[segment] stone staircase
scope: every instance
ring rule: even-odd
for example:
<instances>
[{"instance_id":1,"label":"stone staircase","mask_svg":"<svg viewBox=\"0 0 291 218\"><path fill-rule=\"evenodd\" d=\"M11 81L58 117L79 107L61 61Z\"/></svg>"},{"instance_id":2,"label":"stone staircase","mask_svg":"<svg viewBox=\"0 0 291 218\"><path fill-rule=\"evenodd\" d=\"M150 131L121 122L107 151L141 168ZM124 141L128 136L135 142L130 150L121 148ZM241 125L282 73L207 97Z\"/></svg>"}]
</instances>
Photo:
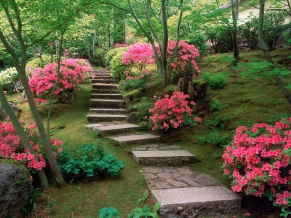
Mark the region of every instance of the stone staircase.
<instances>
[{"instance_id":1,"label":"stone staircase","mask_svg":"<svg viewBox=\"0 0 291 218\"><path fill-rule=\"evenodd\" d=\"M139 164L143 165L143 173L152 196L156 202L160 202L161 206L159 212L162 217L167 218L188 218L201 217L206 214L209 217L226 217L222 214L230 214L240 212L241 199L224 186L216 179L207 174L190 170L187 166L195 161L195 156L186 150L181 150L179 146L161 144L159 136L140 131L138 125L127 123L127 114L126 105L122 98L115 80L110 76L109 71L103 70L94 72L92 80L92 92L90 102L90 111L87 116L87 120L95 123L84 125L88 128L91 128L98 133L115 141L120 146L133 145L137 146L128 151Z\"/></svg>"}]
</instances>

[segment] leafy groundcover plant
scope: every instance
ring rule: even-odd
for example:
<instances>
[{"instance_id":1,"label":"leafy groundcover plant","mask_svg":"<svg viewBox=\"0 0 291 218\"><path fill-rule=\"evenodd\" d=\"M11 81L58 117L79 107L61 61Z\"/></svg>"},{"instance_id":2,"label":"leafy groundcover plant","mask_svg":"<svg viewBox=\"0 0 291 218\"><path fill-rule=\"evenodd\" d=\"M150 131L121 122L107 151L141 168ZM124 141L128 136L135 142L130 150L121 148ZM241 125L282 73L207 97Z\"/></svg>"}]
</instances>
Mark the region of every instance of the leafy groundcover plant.
<instances>
[{"instance_id":1,"label":"leafy groundcover plant","mask_svg":"<svg viewBox=\"0 0 291 218\"><path fill-rule=\"evenodd\" d=\"M169 95L165 95L165 97L156 101L154 108L152 108L148 111L153 115L149 117L152 130L161 130L176 129L179 127L188 125L193 126L200 122L201 122L201 118L192 116L192 110L189 105L189 102L187 101L188 95L181 92L174 91L171 97ZM190 105L194 105L194 101L190 101Z\"/></svg>"},{"instance_id":2,"label":"leafy groundcover plant","mask_svg":"<svg viewBox=\"0 0 291 218\"><path fill-rule=\"evenodd\" d=\"M88 142L84 144L81 148L77 150L73 153L66 149L65 149L59 154L59 158L57 160L61 171L65 174L70 177L93 177L102 175L106 177L110 177L112 178L117 176L121 169L123 169L125 166L124 162L116 159L113 155L105 153L103 146L93 144Z\"/></svg>"},{"instance_id":3,"label":"leafy groundcover plant","mask_svg":"<svg viewBox=\"0 0 291 218\"><path fill-rule=\"evenodd\" d=\"M232 178L232 189L234 192L258 197L265 196L273 203L273 205L281 208L281 216L286 217L291 214L289 209L291 205L291 167L290 163L291 149L291 132L290 128L291 118L287 119L283 119L275 123L274 126L263 123L254 124L252 127L241 126L237 128L232 144L226 147L225 153L223 155L223 161L224 173Z\"/></svg>"}]
</instances>

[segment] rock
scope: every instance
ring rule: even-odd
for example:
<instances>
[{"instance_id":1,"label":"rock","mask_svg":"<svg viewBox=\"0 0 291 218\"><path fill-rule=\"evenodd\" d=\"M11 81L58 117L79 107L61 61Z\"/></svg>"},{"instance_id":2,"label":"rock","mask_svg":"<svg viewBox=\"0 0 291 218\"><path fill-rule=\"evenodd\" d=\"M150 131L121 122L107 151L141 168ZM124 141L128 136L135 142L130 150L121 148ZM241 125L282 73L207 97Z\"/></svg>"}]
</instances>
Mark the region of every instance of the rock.
<instances>
[{"instance_id":1,"label":"rock","mask_svg":"<svg viewBox=\"0 0 291 218\"><path fill-rule=\"evenodd\" d=\"M12 102L8 102L11 107L16 115L17 115L22 111L17 105ZM8 116L8 115L0 103L0 120L5 120Z\"/></svg>"},{"instance_id":2,"label":"rock","mask_svg":"<svg viewBox=\"0 0 291 218\"><path fill-rule=\"evenodd\" d=\"M128 117L127 120L127 122L137 124L139 123L139 119L141 118L141 113L137 112L131 112Z\"/></svg>"},{"instance_id":3,"label":"rock","mask_svg":"<svg viewBox=\"0 0 291 218\"><path fill-rule=\"evenodd\" d=\"M25 167L16 165L12 162L6 163L0 161L0 217L7 217L20 218L24 217L24 212L22 208L25 208L28 202L29 202L29 198L32 186L31 185L30 175L28 171Z\"/></svg>"}]
</instances>

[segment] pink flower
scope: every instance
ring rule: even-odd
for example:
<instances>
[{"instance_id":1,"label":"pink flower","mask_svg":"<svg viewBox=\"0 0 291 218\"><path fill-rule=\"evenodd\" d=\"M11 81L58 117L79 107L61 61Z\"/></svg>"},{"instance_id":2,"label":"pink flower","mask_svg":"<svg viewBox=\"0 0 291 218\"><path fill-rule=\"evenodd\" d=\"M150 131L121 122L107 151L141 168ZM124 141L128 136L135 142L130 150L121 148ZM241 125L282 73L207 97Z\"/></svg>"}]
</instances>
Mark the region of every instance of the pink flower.
<instances>
[{"instance_id":1,"label":"pink flower","mask_svg":"<svg viewBox=\"0 0 291 218\"><path fill-rule=\"evenodd\" d=\"M247 211L244 215L247 217L251 216L252 215L248 212Z\"/></svg>"},{"instance_id":2,"label":"pink flower","mask_svg":"<svg viewBox=\"0 0 291 218\"><path fill-rule=\"evenodd\" d=\"M202 122L202 119L198 117L197 117L193 119L197 122Z\"/></svg>"}]
</instances>

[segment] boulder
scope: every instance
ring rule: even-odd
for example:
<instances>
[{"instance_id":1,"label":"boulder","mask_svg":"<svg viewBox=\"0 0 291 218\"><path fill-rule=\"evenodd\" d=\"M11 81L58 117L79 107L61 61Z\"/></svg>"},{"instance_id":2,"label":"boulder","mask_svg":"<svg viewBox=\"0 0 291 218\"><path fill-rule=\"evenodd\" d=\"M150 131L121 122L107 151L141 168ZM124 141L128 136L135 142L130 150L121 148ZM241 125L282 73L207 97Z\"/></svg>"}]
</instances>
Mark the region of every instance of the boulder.
<instances>
[{"instance_id":1,"label":"boulder","mask_svg":"<svg viewBox=\"0 0 291 218\"><path fill-rule=\"evenodd\" d=\"M29 203L29 198L32 186L31 185L30 175L27 169L19 164L15 164L12 162L6 163L0 160L0 217L6 218L7 217L20 218L24 217L24 212L22 208L26 208L28 201Z\"/></svg>"},{"instance_id":2,"label":"boulder","mask_svg":"<svg viewBox=\"0 0 291 218\"><path fill-rule=\"evenodd\" d=\"M8 102L11 107L16 115L17 115L22 111L17 105L12 102ZM0 103L0 120L5 120L8 116L8 115Z\"/></svg>"},{"instance_id":3,"label":"boulder","mask_svg":"<svg viewBox=\"0 0 291 218\"><path fill-rule=\"evenodd\" d=\"M127 122L131 123L138 124L141 118L141 113L137 112L131 112L128 117L127 120Z\"/></svg>"}]
</instances>

